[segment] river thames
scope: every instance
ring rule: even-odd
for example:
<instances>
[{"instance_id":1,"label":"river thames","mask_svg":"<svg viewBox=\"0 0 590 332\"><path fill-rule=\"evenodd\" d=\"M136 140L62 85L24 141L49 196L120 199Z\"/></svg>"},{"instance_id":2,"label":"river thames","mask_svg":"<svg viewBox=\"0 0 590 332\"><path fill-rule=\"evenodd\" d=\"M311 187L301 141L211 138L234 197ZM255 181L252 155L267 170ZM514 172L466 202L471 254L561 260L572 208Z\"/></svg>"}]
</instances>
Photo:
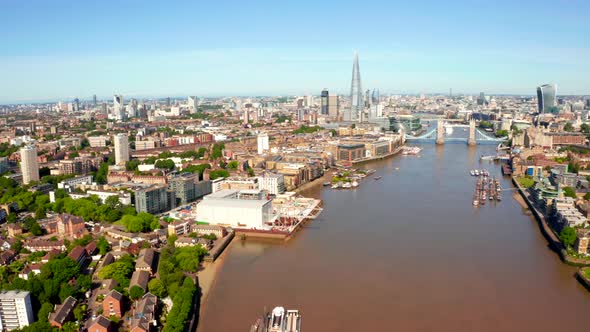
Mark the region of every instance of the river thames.
<instances>
[{"instance_id":1,"label":"river thames","mask_svg":"<svg viewBox=\"0 0 590 332\"><path fill-rule=\"evenodd\" d=\"M469 170L487 168L492 175L501 176L498 165L479 161L479 155L496 153L493 146L468 147L463 144L425 145L420 156L399 156L363 165L378 170L374 176L382 176L381 180L365 179L357 190L335 190L318 185L301 194L324 199L324 211L318 219L308 224L288 242L265 242L236 239L228 250L202 312L199 332L246 331L264 309L279 306L302 311L302 331L558 331L586 331L589 325L590 295L574 278L575 269L562 264L557 255L550 251L535 222L513 197L515 192L508 178L502 179L503 201L476 208L472 206L475 178L469 177Z\"/></svg>"}]
</instances>

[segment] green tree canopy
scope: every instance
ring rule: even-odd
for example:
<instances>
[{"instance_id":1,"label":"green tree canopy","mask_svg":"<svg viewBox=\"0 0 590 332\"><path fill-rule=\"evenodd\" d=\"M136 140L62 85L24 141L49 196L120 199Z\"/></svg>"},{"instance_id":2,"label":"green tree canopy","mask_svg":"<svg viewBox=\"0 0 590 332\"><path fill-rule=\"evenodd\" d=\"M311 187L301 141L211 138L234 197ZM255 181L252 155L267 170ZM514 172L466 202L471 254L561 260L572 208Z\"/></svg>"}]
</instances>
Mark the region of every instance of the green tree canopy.
<instances>
[{"instance_id":1,"label":"green tree canopy","mask_svg":"<svg viewBox=\"0 0 590 332\"><path fill-rule=\"evenodd\" d=\"M140 298L144 295L144 290L140 287L136 285L135 285L131 287L129 291L129 295L131 299L132 300L136 300Z\"/></svg>"},{"instance_id":2,"label":"green tree canopy","mask_svg":"<svg viewBox=\"0 0 590 332\"><path fill-rule=\"evenodd\" d=\"M563 195L567 197L577 198L576 194L575 189L574 189L571 187L564 187L563 190Z\"/></svg>"},{"instance_id":3,"label":"green tree canopy","mask_svg":"<svg viewBox=\"0 0 590 332\"><path fill-rule=\"evenodd\" d=\"M166 288L165 286L160 279L155 278L155 279L150 280L148 284L148 288L151 293L160 298L163 298L167 296Z\"/></svg>"},{"instance_id":4,"label":"green tree canopy","mask_svg":"<svg viewBox=\"0 0 590 332\"><path fill-rule=\"evenodd\" d=\"M571 247L574 243L577 237L575 229L571 227L564 227L561 232L559 236L560 239L562 243L566 248Z\"/></svg>"}]
</instances>

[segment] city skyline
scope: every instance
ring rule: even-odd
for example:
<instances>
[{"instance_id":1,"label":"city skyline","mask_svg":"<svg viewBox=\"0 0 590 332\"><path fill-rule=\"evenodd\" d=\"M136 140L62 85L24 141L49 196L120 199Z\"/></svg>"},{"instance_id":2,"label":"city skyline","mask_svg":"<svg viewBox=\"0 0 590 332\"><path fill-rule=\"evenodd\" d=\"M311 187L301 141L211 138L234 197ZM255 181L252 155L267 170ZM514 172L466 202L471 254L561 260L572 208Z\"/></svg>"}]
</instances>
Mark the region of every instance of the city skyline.
<instances>
[{"instance_id":1,"label":"city skyline","mask_svg":"<svg viewBox=\"0 0 590 332\"><path fill-rule=\"evenodd\" d=\"M363 64L364 87L380 89L382 94L420 94L445 93L451 87L456 94L501 94L534 95L536 86L548 83L558 83L562 95L590 95L587 77L590 49L579 40L589 29L584 23L584 14L590 5L581 1L570 1L567 6L545 6L540 2L478 4L474 6L465 1L439 4L431 1L423 5L373 2L370 7L381 8L368 18L363 18L353 27L337 25L340 20L349 21L358 15L353 6L307 3L273 5L265 2L247 5L235 3L222 11L213 4L141 4L133 0L113 7L109 3L91 4L46 3L33 1L34 7L29 2L2 4L0 12L0 31L12 31L3 36L4 43L0 47L0 70L8 79L0 81L0 103L86 99L96 94L103 99L112 95L161 97L165 96L278 95L317 95L324 87L341 95L349 94L351 53L358 48ZM283 21L285 11L303 15L315 24L294 24ZM47 17L58 17L66 14L68 19L45 24ZM331 14L326 20L319 20L326 12ZM548 22L553 22L552 29L545 29ZM482 20L487 15L496 19ZM559 41L548 45L547 40Z\"/></svg>"}]
</instances>

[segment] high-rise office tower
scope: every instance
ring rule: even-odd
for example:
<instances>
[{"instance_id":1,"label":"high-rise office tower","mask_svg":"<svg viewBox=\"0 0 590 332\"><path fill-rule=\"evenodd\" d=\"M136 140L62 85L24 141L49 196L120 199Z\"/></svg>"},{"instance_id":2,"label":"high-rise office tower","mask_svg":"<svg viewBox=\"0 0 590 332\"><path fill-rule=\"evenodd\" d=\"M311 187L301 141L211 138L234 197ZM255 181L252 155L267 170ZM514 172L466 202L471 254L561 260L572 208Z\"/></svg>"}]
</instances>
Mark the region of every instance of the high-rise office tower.
<instances>
[{"instance_id":1,"label":"high-rise office tower","mask_svg":"<svg viewBox=\"0 0 590 332\"><path fill-rule=\"evenodd\" d=\"M243 117L243 124L246 125L250 122L250 113L249 108L244 108Z\"/></svg>"},{"instance_id":2,"label":"high-rise office tower","mask_svg":"<svg viewBox=\"0 0 590 332\"><path fill-rule=\"evenodd\" d=\"M74 112L78 112L79 110L79 99L77 98L75 98L72 103L72 111Z\"/></svg>"},{"instance_id":3,"label":"high-rise office tower","mask_svg":"<svg viewBox=\"0 0 590 332\"><path fill-rule=\"evenodd\" d=\"M339 100L339 96L337 95L329 95L328 98L328 116L333 119L337 120L340 116L339 105L340 107Z\"/></svg>"},{"instance_id":4,"label":"high-rise office tower","mask_svg":"<svg viewBox=\"0 0 590 332\"><path fill-rule=\"evenodd\" d=\"M96 108L97 106L97 97L94 93L93 98L93 107Z\"/></svg>"},{"instance_id":5,"label":"high-rise office tower","mask_svg":"<svg viewBox=\"0 0 590 332\"><path fill-rule=\"evenodd\" d=\"M376 105L379 104L380 100L379 90L377 89L373 89L372 95L371 102L372 105Z\"/></svg>"},{"instance_id":6,"label":"high-rise office tower","mask_svg":"<svg viewBox=\"0 0 590 332\"><path fill-rule=\"evenodd\" d=\"M257 150L258 154L262 154L269 150L269 137L267 133L260 133L257 138Z\"/></svg>"},{"instance_id":7,"label":"high-rise office tower","mask_svg":"<svg viewBox=\"0 0 590 332\"><path fill-rule=\"evenodd\" d=\"M328 103L329 93L327 89L325 89L321 91L321 97L320 114L324 115L328 115L329 114L328 109Z\"/></svg>"},{"instance_id":8,"label":"high-rise office tower","mask_svg":"<svg viewBox=\"0 0 590 332\"><path fill-rule=\"evenodd\" d=\"M554 107L556 107L556 92L557 88L556 84L544 84L544 85L537 87L538 109L539 113L551 112Z\"/></svg>"},{"instance_id":9,"label":"high-rise office tower","mask_svg":"<svg viewBox=\"0 0 590 332\"><path fill-rule=\"evenodd\" d=\"M123 96L121 95L114 95L113 100L113 115L116 120L124 120L125 118L125 111L123 106L124 104Z\"/></svg>"},{"instance_id":10,"label":"high-rise office tower","mask_svg":"<svg viewBox=\"0 0 590 332\"><path fill-rule=\"evenodd\" d=\"M167 97L166 100L166 106L169 107L171 106L171 101L170 97Z\"/></svg>"},{"instance_id":11,"label":"high-rise office tower","mask_svg":"<svg viewBox=\"0 0 590 332\"><path fill-rule=\"evenodd\" d=\"M195 96L189 96L187 101L189 109L191 114L197 113L198 109L198 98Z\"/></svg>"},{"instance_id":12,"label":"high-rise office tower","mask_svg":"<svg viewBox=\"0 0 590 332\"><path fill-rule=\"evenodd\" d=\"M119 133L114 136L115 161L116 165L124 166L128 160L129 162L129 147L128 136L123 133Z\"/></svg>"},{"instance_id":13,"label":"high-rise office tower","mask_svg":"<svg viewBox=\"0 0 590 332\"><path fill-rule=\"evenodd\" d=\"M485 101L485 96L484 92L480 92L480 95L477 100L477 104L480 105L480 106L485 104L486 100Z\"/></svg>"},{"instance_id":14,"label":"high-rise office tower","mask_svg":"<svg viewBox=\"0 0 590 332\"><path fill-rule=\"evenodd\" d=\"M39 169L37 159L37 150L35 146L26 146L20 149L21 165L21 171L24 184L28 184L33 181L39 181Z\"/></svg>"},{"instance_id":15,"label":"high-rise office tower","mask_svg":"<svg viewBox=\"0 0 590 332\"><path fill-rule=\"evenodd\" d=\"M364 99L365 103L365 108L368 108L371 104L372 100L371 99L371 93L370 89L368 89L365 91L365 95Z\"/></svg>"},{"instance_id":16,"label":"high-rise office tower","mask_svg":"<svg viewBox=\"0 0 590 332\"><path fill-rule=\"evenodd\" d=\"M4 291L0 292L0 331L8 331L17 329L21 329L31 324L34 320L34 316L31 303L31 297L29 291L10 290L12 291Z\"/></svg>"},{"instance_id":17,"label":"high-rise office tower","mask_svg":"<svg viewBox=\"0 0 590 332\"><path fill-rule=\"evenodd\" d=\"M357 121L362 120L361 114L363 110L363 99L360 72L358 58L358 52L355 51L352 74L351 87L351 105L349 117L347 120L353 121Z\"/></svg>"},{"instance_id":18,"label":"high-rise office tower","mask_svg":"<svg viewBox=\"0 0 590 332\"><path fill-rule=\"evenodd\" d=\"M306 106L309 108L313 107L313 97L312 95L308 95L306 98Z\"/></svg>"}]
</instances>

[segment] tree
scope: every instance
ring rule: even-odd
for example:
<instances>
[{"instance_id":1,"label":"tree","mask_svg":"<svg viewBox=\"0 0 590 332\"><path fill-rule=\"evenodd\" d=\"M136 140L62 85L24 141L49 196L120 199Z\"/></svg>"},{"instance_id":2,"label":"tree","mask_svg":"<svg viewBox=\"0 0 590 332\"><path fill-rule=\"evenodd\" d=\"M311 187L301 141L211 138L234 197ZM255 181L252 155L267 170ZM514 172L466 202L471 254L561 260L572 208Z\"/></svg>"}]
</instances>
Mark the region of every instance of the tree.
<instances>
[{"instance_id":1,"label":"tree","mask_svg":"<svg viewBox=\"0 0 590 332\"><path fill-rule=\"evenodd\" d=\"M74 308L73 315L74 313L74 318L78 321L83 321L86 315L87 308L85 304L79 304Z\"/></svg>"},{"instance_id":2,"label":"tree","mask_svg":"<svg viewBox=\"0 0 590 332\"><path fill-rule=\"evenodd\" d=\"M496 134L497 137L507 137L509 134L508 130L497 130L495 134Z\"/></svg>"},{"instance_id":3,"label":"tree","mask_svg":"<svg viewBox=\"0 0 590 332\"><path fill-rule=\"evenodd\" d=\"M223 155L223 150L225 147L223 143L215 143L213 146L211 154L211 159L214 160L222 157Z\"/></svg>"},{"instance_id":4,"label":"tree","mask_svg":"<svg viewBox=\"0 0 590 332\"><path fill-rule=\"evenodd\" d=\"M140 298L144 295L144 290L140 287L136 285L135 285L129 289L129 295L132 300L136 300Z\"/></svg>"},{"instance_id":5,"label":"tree","mask_svg":"<svg viewBox=\"0 0 590 332\"><path fill-rule=\"evenodd\" d=\"M108 252L110 248L110 244L109 243L104 236L100 236L97 242L97 247L99 250L100 255L104 255Z\"/></svg>"},{"instance_id":6,"label":"tree","mask_svg":"<svg viewBox=\"0 0 590 332\"><path fill-rule=\"evenodd\" d=\"M100 184L106 184L107 182L107 178L109 162L104 162L102 163L101 163L97 172L96 173L95 177L95 181Z\"/></svg>"},{"instance_id":7,"label":"tree","mask_svg":"<svg viewBox=\"0 0 590 332\"><path fill-rule=\"evenodd\" d=\"M586 134L590 133L590 125L589 125L585 123L583 123L580 128L582 132Z\"/></svg>"},{"instance_id":8,"label":"tree","mask_svg":"<svg viewBox=\"0 0 590 332\"><path fill-rule=\"evenodd\" d=\"M49 315L53 310L53 306L51 303L45 302L41 305L41 306L37 315L39 317L37 317L39 321L47 322L48 320Z\"/></svg>"},{"instance_id":9,"label":"tree","mask_svg":"<svg viewBox=\"0 0 590 332\"><path fill-rule=\"evenodd\" d=\"M251 177L255 176L255 173L253 168L248 168L247 171L249 176Z\"/></svg>"},{"instance_id":10,"label":"tree","mask_svg":"<svg viewBox=\"0 0 590 332\"><path fill-rule=\"evenodd\" d=\"M575 190L571 187L564 187L563 190L563 195L567 197L575 198L577 197L576 194Z\"/></svg>"},{"instance_id":11,"label":"tree","mask_svg":"<svg viewBox=\"0 0 590 332\"><path fill-rule=\"evenodd\" d=\"M132 159L134 160L127 161L125 166L127 171L133 171L138 169L138 167L141 163L141 161L137 159Z\"/></svg>"},{"instance_id":12,"label":"tree","mask_svg":"<svg viewBox=\"0 0 590 332\"><path fill-rule=\"evenodd\" d=\"M43 235L43 230L40 225L36 222L31 226L30 231L33 235L38 236Z\"/></svg>"},{"instance_id":13,"label":"tree","mask_svg":"<svg viewBox=\"0 0 590 332\"><path fill-rule=\"evenodd\" d=\"M221 177L226 178L230 176L229 172L226 170L220 169L222 170L214 170L209 173L210 175L210 179L213 180Z\"/></svg>"},{"instance_id":14,"label":"tree","mask_svg":"<svg viewBox=\"0 0 590 332\"><path fill-rule=\"evenodd\" d=\"M153 279L149 281L148 286L149 291L153 294L160 298L164 298L167 295L165 286L160 279Z\"/></svg>"},{"instance_id":15,"label":"tree","mask_svg":"<svg viewBox=\"0 0 590 332\"><path fill-rule=\"evenodd\" d=\"M171 170L175 168L175 164L173 160L169 159L166 159L162 160L157 160L154 166L159 169L164 169Z\"/></svg>"},{"instance_id":16,"label":"tree","mask_svg":"<svg viewBox=\"0 0 590 332\"><path fill-rule=\"evenodd\" d=\"M45 207L42 206L38 206L35 212L35 218L38 219L42 219L46 218L46 211Z\"/></svg>"},{"instance_id":17,"label":"tree","mask_svg":"<svg viewBox=\"0 0 590 332\"><path fill-rule=\"evenodd\" d=\"M578 163L570 162L568 164L568 171L573 173L577 173L579 172L580 166Z\"/></svg>"},{"instance_id":18,"label":"tree","mask_svg":"<svg viewBox=\"0 0 590 332\"><path fill-rule=\"evenodd\" d=\"M129 255L125 255L120 258L116 261L102 268L98 273L98 277L101 279L112 279L116 280L122 288L128 287L129 283L129 278L133 272L134 268L133 262L133 258Z\"/></svg>"},{"instance_id":19,"label":"tree","mask_svg":"<svg viewBox=\"0 0 590 332\"><path fill-rule=\"evenodd\" d=\"M119 198L117 195L113 195L106 198L104 204L108 206L109 208L114 209L118 209L122 205L119 200Z\"/></svg>"},{"instance_id":20,"label":"tree","mask_svg":"<svg viewBox=\"0 0 590 332\"><path fill-rule=\"evenodd\" d=\"M239 165L238 161L231 161L227 164L227 168L231 170L237 170L237 169Z\"/></svg>"},{"instance_id":21,"label":"tree","mask_svg":"<svg viewBox=\"0 0 590 332\"><path fill-rule=\"evenodd\" d=\"M564 126L564 131L570 132L574 130L573 125L569 122L567 122Z\"/></svg>"},{"instance_id":22,"label":"tree","mask_svg":"<svg viewBox=\"0 0 590 332\"><path fill-rule=\"evenodd\" d=\"M576 232L574 228L567 226L562 229L562 230L559 236L560 239L563 245L567 248L571 247L574 243L576 239Z\"/></svg>"}]
</instances>

